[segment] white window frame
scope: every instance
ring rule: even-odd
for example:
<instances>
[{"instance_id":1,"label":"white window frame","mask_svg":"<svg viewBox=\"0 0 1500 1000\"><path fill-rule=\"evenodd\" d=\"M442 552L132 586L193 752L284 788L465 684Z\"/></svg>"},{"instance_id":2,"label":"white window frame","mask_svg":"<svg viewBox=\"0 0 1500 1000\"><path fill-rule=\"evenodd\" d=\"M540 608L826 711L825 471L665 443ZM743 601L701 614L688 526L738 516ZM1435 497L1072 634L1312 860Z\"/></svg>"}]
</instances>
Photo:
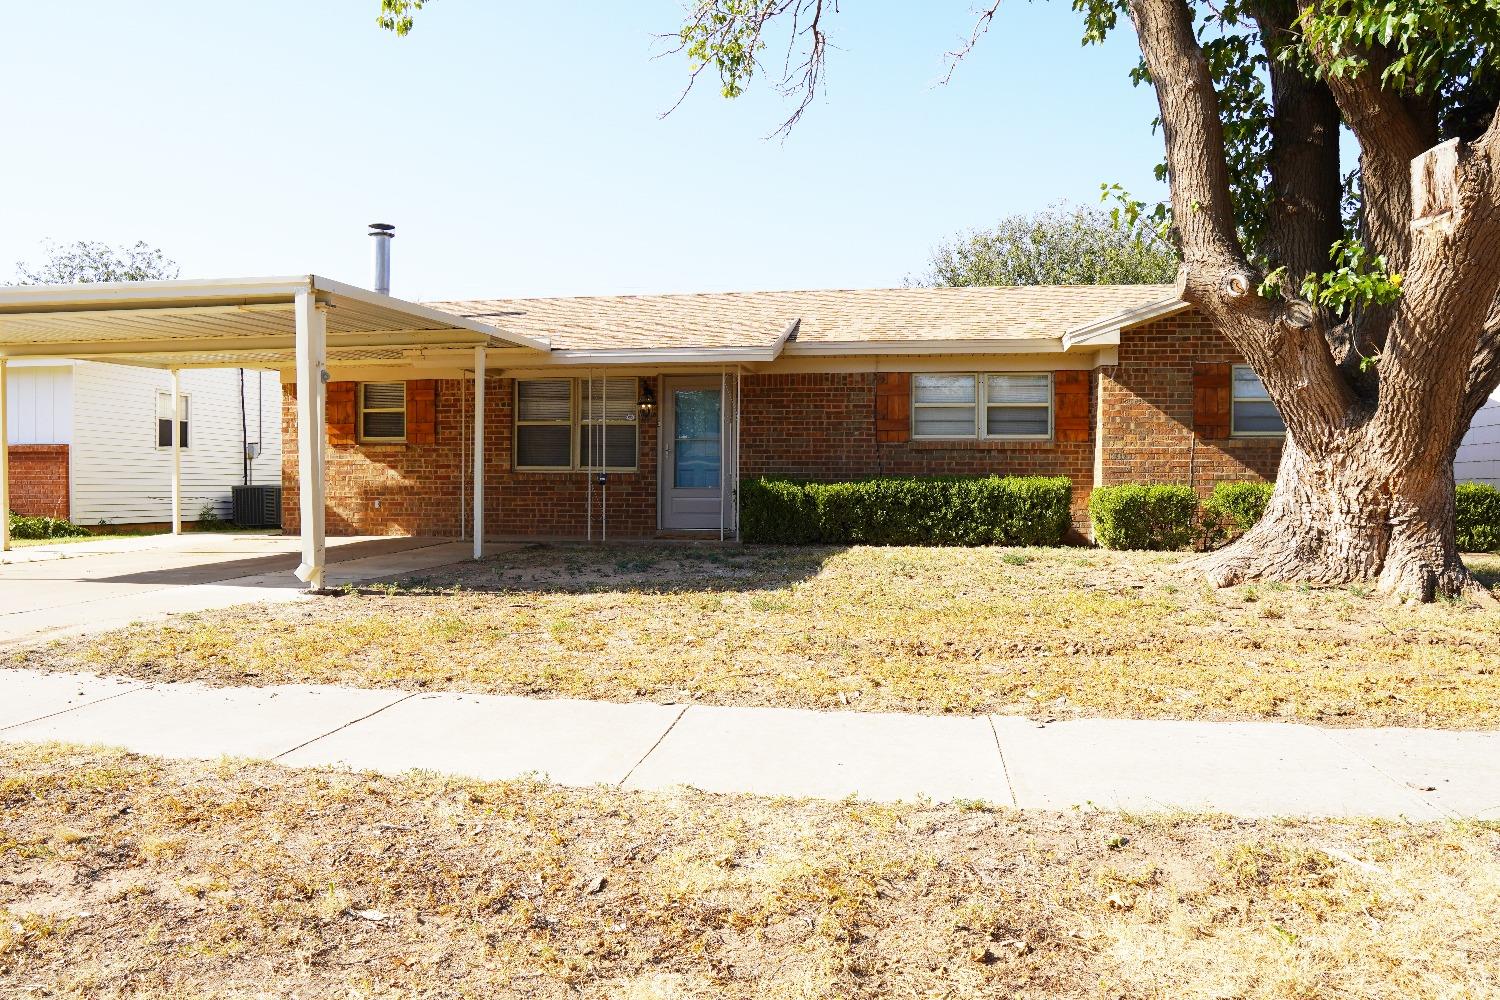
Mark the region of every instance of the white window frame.
<instances>
[{"instance_id":1,"label":"white window frame","mask_svg":"<svg viewBox=\"0 0 1500 1000\"><path fill-rule=\"evenodd\" d=\"M990 372L923 372L913 373L912 391L911 436L913 440L932 441L962 441L966 440L995 441L1051 441L1055 434L1055 381L1053 372L1021 371L994 371ZM1040 404L1032 403L989 402L989 379L993 376L1027 376L1046 375L1048 383L1047 397L1047 433L1038 435L1004 435L987 433L989 408L1031 408ZM921 375L973 378L975 387L975 401L971 403L918 403L915 379ZM974 409L974 425L971 433L963 435L926 435L917 433L919 410Z\"/></svg>"},{"instance_id":2,"label":"white window frame","mask_svg":"<svg viewBox=\"0 0 1500 1000\"><path fill-rule=\"evenodd\" d=\"M632 415L630 419L608 419L607 412L599 418L591 418L586 411L584 397L590 393L589 378L576 379L575 398L579 400L578 409L578 419L573 433L576 467L584 469L581 439L584 428L594 429L602 425L604 429L606 462L608 455L607 438L609 426L625 426L635 428L635 462L629 466L587 466L592 471L630 473L637 472L639 468L640 441L638 401L640 397L639 377L615 376L616 380L629 378L633 388L625 394L629 401ZM605 395L601 393L601 404L606 401Z\"/></svg>"},{"instance_id":3,"label":"white window frame","mask_svg":"<svg viewBox=\"0 0 1500 1000\"><path fill-rule=\"evenodd\" d=\"M161 400L166 399L170 407L172 395L171 390L157 390L155 395L156 405L153 415L153 427L152 438L157 451L168 452L173 448L171 443L164 445L160 443L160 422ZM181 445L181 450L185 451L189 450L194 436L191 430L191 410L188 393L178 393L182 416L179 423L188 425L188 432L184 435L179 427L177 434L187 440Z\"/></svg>"},{"instance_id":4,"label":"white window frame","mask_svg":"<svg viewBox=\"0 0 1500 1000\"><path fill-rule=\"evenodd\" d=\"M635 460L631 466L608 466L602 469L586 467L582 463L581 434L584 427L597 427L601 421L589 420L585 412L585 397L588 391L588 378L565 376L539 376L514 379L512 398L512 468L517 472L570 473L582 471L601 471L609 473L637 473L640 467L641 434L639 417L633 420L614 420L604 421L605 426L632 426L636 427ZM519 463L519 428L524 426L567 426L569 430L569 464L553 466L523 465ZM569 416L567 420L521 420L520 415L520 387L523 382L552 381L567 381L570 387ZM640 377L631 377L634 388L630 398L632 407L636 406L640 396Z\"/></svg>"},{"instance_id":5,"label":"white window frame","mask_svg":"<svg viewBox=\"0 0 1500 1000\"><path fill-rule=\"evenodd\" d=\"M356 425L357 439L360 443L379 444L403 444L407 442L409 430L409 397L408 386L406 381L391 381L356 382ZM398 437L370 436L365 433L365 414L370 413L396 413L402 413L402 434ZM402 393L402 403L400 407L365 407L365 389L366 385L400 385Z\"/></svg>"},{"instance_id":6,"label":"white window frame","mask_svg":"<svg viewBox=\"0 0 1500 1000\"><path fill-rule=\"evenodd\" d=\"M1266 402L1270 398L1252 397L1241 397L1237 395L1238 381L1236 374L1243 370L1255 374L1252 366L1243 364L1231 365L1230 382L1230 434L1232 438L1284 438L1286 434L1284 427L1282 431L1243 431L1238 428L1238 405L1241 401L1248 402Z\"/></svg>"}]
</instances>

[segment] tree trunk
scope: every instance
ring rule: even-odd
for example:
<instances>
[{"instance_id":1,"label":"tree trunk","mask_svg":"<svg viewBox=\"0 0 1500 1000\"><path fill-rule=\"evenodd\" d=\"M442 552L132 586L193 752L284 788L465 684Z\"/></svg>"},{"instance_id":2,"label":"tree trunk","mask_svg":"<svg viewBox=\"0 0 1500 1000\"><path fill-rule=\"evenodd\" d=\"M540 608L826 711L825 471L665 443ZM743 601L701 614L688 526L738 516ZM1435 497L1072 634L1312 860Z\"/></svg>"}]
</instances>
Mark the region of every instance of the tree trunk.
<instances>
[{"instance_id":1,"label":"tree trunk","mask_svg":"<svg viewBox=\"0 0 1500 1000\"><path fill-rule=\"evenodd\" d=\"M1351 440L1319 460L1307 455L1288 437L1273 495L1261 520L1237 541L1198 560L1198 567L1216 587L1260 580L1336 585L1375 580L1382 591L1404 599L1430 601L1440 596L1455 597L1482 590L1464 567L1455 546L1452 450L1421 463L1424 468L1398 468L1362 440ZM1350 432L1350 438L1365 438L1361 430Z\"/></svg>"}]
</instances>

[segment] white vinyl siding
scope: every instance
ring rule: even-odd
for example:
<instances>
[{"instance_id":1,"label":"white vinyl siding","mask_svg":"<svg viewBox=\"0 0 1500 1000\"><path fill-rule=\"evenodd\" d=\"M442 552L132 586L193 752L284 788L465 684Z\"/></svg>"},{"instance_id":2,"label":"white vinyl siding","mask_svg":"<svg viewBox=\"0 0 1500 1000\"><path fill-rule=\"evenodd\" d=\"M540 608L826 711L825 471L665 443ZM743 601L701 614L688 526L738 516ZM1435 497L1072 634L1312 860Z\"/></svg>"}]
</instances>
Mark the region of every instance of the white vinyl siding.
<instances>
[{"instance_id":1,"label":"white vinyl siding","mask_svg":"<svg viewBox=\"0 0 1500 1000\"><path fill-rule=\"evenodd\" d=\"M71 366L42 366L12 360L7 367L7 434L10 444L69 444L72 437L73 400Z\"/></svg>"},{"instance_id":2,"label":"white vinyl siding","mask_svg":"<svg viewBox=\"0 0 1500 1000\"><path fill-rule=\"evenodd\" d=\"M405 443L407 430L406 393L406 382L373 383L366 382L358 384L359 404L359 440L363 442L380 443Z\"/></svg>"},{"instance_id":3,"label":"white vinyl siding","mask_svg":"<svg viewBox=\"0 0 1500 1000\"><path fill-rule=\"evenodd\" d=\"M1270 398L1259 377L1248 365L1237 365L1232 368L1231 403L1231 435L1238 437L1257 437L1280 436L1285 435L1285 425Z\"/></svg>"},{"instance_id":4,"label":"white vinyl siding","mask_svg":"<svg viewBox=\"0 0 1500 1000\"><path fill-rule=\"evenodd\" d=\"M84 525L168 522L171 514L171 449L157 448L156 394L170 392L170 375L163 371L85 362L74 367L74 435L70 451L72 519ZM239 371L235 369L187 370L180 374L183 395L191 397L190 449L182 451L183 519L195 521L206 502L223 518L231 515L230 489L244 478ZM281 387L277 375L246 371L245 430L250 440L261 439L263 453L252 465L252 482L280 483L280 451Z\"/></svg>"},{"instance_id":5,"label":"white vinyl siding","mask_svg":"<svg viewBox=\"0 0 1500 1000\"><path fill-rule=\"evenodd\" d=\"M1459 482L1480 482L1500 487L1500 392L1497 392L1476 414L1458 450L1454 465L1455 479Z\"/></svg>"},{"instance_id":6,"label":"white vinyl siding","mask_svg":"<svg viewBox=\"0 0 1500 1000\"><path fill-rule=\"evenodd\" d=\"M912 408L912 433L914 439L1042 440L1051 439L1053 428L1053 386L1051 373L1011 373L913 374Z\"/></svg>"},{"instance_id":7,"label":"white vinyl siding","mask_svg":"<svg viewBox=\"0 0 1500 1000\"><path fill-rule=\"evenodd\" d=\"M520 471L571 471L597 468L601 459L606 461L606 471L636 471L638 464L638 380L632 377L593 379L554 378L517 380L515 394L514 465Z\"/></svg>"}]
</instances>

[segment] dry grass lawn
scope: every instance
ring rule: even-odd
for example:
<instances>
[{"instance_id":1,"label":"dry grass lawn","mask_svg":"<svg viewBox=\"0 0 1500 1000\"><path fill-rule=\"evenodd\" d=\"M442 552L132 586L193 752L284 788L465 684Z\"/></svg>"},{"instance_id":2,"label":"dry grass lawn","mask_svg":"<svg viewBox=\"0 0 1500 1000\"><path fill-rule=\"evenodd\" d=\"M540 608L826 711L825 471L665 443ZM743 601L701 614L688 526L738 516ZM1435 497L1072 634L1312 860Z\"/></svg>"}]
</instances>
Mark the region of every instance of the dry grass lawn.
<instances>
[{"instance_id":1,"label":"dry grass lawn","mask_svg":"<svg viewBox=\"0 0 1500 1000\"><path fill-rule=\"evenodd\" d=\"M1068 549L729 548L657 545L595 548L532 546L418 579L290 604L213 612L11 655L12 665L228 684L310 682L593 698L935 713L1001 713L1217 719L1280 718L1339 725L1495 727L1500 717L1500 611L1467 603L1396 606L1362 588L1314 589L1265 584L1214 591L1184 570L1184 555ZM1500 557L1475 557L1471 562L1492 586L1500 583Z\"/></svg>"},{"instance_id":2,"label":"dry grass lawn","mask_svg":"<svg viewBox=\"0 0 1500 1000\"><path fill-rule=\"evenodd\" d=\"M1243 997L1500 997L1500 825L1239 821L1218 817L1013 813L972 803L940 808L567 789L532 782L482 783L420 775L392 778L238 762L175 764L101 749L0 746L0 995L8 997L543 997L785 1000L836 997Z\"/></svg>"}]
</instances>

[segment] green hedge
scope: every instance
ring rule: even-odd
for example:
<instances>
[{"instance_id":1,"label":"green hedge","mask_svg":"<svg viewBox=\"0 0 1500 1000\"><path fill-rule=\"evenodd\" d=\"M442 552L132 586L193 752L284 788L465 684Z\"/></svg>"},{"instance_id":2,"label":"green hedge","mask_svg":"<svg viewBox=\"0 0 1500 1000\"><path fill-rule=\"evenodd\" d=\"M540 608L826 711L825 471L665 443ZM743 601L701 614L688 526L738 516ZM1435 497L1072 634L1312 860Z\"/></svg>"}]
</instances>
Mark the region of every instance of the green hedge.
<instances>
[{"instance_id":1,"label":"green hedge","mask_svg":"<svg viewBox=\"0 0 1500 1000\"><path fill-rule=\"evenodd\" d=\"M1191 543L1197 534L1199 501L1196 492L1187 485L1153 485L1125 484L1095 488L1090 497L1089 510L1096 541L1102 546L1112 549L1179 550Z\"/></svg>"},{"instance_id":2,"label":"green hedge","mask_svg":"<svg viewBox=\"0 0 1500 1000\"><path fill-rule=\"evenodd\" d=\"M746 542L786 544L989 545L1059 545L1070 524L1071 482L1065 477L887 477L847 482L823 483L767 478L750 479L741 484L741 534Z\"/></svg>"},{"instance_id":3,"label":"green hedge","mask_svg":"<svg viewBox=\"0 0 1500 1000\"><path fill-rule=\"evenodd\" d=\"M78 537L92 534L89 530L66 520L42 516L21 516L12 511L9 515L10 534L12 538L24 540L42 540L46 539Z\"/></svg>"},{"instance_id":4,"label":"green hedge","mask_svg":"<svg viewBox=\"0 0 1500 1000\"><path fill-rule=\"evenodd\" d=\"M1456 523L1458 549L1463 552L1500 552L1500 489L1486 484L1468 483L1458 485L1456 489Z\"/></svg>"},{"instance_id":5,"label":"green hedge","mask_svg":"<svg viewBox=\"0 0 1500 1000\"><path fill-rule=\"evenodd\" d=\"M1262 517L1274 489L1274 483L1262 482L1219 482L1202 506L1202 536L1199 542L1201 548L1212 548L1245 533Z\"/></svg>"}]
</instances>

